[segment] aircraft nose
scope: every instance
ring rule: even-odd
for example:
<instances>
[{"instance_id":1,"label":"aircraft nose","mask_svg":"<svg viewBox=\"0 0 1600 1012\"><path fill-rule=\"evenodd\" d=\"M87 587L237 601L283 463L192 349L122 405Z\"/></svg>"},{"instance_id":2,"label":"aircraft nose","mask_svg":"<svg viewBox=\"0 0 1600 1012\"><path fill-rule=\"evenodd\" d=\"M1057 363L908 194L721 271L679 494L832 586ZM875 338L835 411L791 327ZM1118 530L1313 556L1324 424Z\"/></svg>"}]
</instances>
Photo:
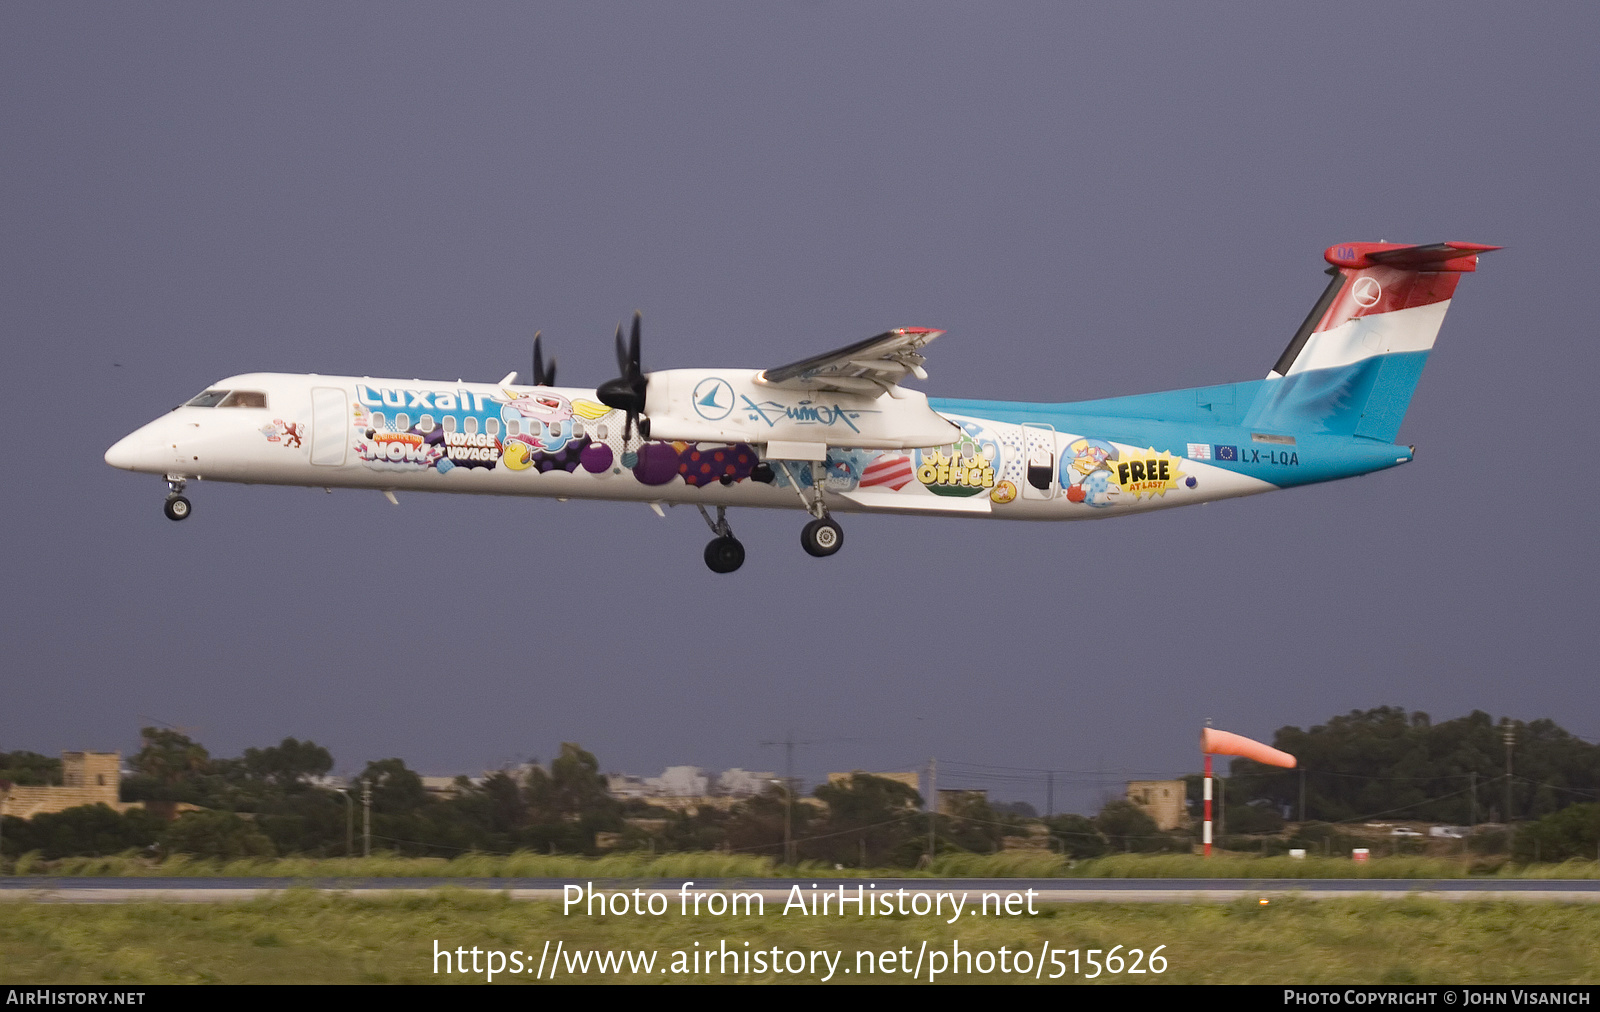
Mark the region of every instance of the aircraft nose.
<instances>
[{"instance_id":1,"label":"aircraft nose","mask_svg":"<svg viewBox=\"0 0 1600 1012\"><path fill-rule=\"evenodd\" d=\"M142 429L126 436L111 446L103 456L107 464L120 469L137 470L146 454L147 435Z\"/></svg>"}]
</instances>

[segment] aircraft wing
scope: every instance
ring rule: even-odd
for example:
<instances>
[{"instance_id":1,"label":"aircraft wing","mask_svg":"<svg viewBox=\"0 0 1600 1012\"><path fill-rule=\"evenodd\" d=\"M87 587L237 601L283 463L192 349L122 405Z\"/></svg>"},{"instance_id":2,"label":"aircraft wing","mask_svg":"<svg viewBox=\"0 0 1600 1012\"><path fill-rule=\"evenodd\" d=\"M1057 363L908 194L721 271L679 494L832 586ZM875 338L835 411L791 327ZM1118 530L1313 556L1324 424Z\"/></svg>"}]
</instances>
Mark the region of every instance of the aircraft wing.
<instances>
[{"instance_id":1,"label":"aircraft wing","mask_svg":"<svg viewBox=\"0 0 1600 1012\"><path fill-rule=\"evenodd\" d=\"M793 389L824 390L859 393L877 393L894 387L908 375L926 379L921 349L945 331L928 328L901 328L883 333L844 348L764 371L757 381L766 385Z\"/></svg>"}]
</instances>

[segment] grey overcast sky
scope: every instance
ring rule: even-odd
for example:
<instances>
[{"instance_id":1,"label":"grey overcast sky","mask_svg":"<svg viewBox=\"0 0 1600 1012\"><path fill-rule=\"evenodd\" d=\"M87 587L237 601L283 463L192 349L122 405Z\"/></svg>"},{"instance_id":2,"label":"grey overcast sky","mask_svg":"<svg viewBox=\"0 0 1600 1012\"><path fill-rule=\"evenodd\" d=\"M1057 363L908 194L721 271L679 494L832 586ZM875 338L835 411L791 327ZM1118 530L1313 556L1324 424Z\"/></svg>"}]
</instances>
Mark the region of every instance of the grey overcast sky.
<instances>
[{"instance_id":1,"label":"grey overcast sky","mask_svg":"<svg viewBox=\"0 0 1600 1012\"><path fill-rule=\"evenodd\" d=\"M0 387L21 448L4 486L0 749L131 749L151 719L191 729L216 755L305 736L331 748L341 771L396 754L424 773L475 772L583 743L607 769L652 774L669 764L781 769L783 751L759 744L794 732L799 773L908 767L939 756L942 782L1043 804L1043 779L999 767L1062 770L1057 806L1094 807L1106 780L1192 771L1202 721L1254 736L1388 703L1451 718L1479 707L1597 737L1594 336L1599 7L1590 4L686 3L667 4L8 3L0 7ZM923 388L934 395L1064 401L1262 377L1322 288L1322 249L1341 240L1501 243L1461 288L1399 438L1419 447L1414 464L1356 480L1136 518L1057 526L849 516L845 549L820 562L799 549L800 513L735 513L750 559L733 578L706 572L700 518L636 505L339 492L201 484L185 524L160 515L161 482L106 467L105 447L221 376L257 370L493 380L526 364L531 333L542 328L568 384L609 379L615 322L643 309L646 367L779 364L899 325L943 326Z\"/></svg>"}]
</instances>

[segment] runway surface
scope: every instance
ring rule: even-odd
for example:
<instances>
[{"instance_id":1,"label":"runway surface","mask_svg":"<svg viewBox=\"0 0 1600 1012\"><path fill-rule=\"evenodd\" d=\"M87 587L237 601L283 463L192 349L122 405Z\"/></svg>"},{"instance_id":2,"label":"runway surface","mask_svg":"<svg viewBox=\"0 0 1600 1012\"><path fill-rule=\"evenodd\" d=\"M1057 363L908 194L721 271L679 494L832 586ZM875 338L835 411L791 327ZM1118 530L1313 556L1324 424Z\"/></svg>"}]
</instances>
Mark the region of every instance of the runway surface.
<instances>
[{"instance_id":1,"label":"runway surface","mask_svg":"<svg viewBox=\"0 0 1600 1012\"><path fill-rule=\"evenodd\" d=\"M792 899L797 886L805 903L824 893L851 897L852 908L860 887L867 896L891 894L896 904L920 895L936 900L939 894L964 894L975 908L991 893L997 907L1011 898L1013 903L1138 902L1231 902L1236 900L1293 896L1312 899L1364 896L1395 899L1416 895L1455 901L1495 901L1600 902L1600 880L1482 879L1431 880L1375 879L836 879L588 880L533 878L370 878L326 879L163 877L92 878L0 877L0 900L53 903L166 902L242 902L298 890L376 897L440 888L502 892L517 900L560 901L569 896L568 886L591 887L597 892L663 893L675 911L687 893L759 893L765 902L782 904Z\"/></svg>"}]
</instances>

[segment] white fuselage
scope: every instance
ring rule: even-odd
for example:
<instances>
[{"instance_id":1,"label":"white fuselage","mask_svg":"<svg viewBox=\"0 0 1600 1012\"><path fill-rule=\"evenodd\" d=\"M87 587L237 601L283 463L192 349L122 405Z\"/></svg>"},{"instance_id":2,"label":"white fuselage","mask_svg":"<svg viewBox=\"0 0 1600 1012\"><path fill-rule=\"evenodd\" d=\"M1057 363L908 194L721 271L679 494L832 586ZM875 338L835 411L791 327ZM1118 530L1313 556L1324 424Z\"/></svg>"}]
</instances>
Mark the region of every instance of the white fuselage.
<instances>
[{"instance_id":1,"label":"white fuselage","mask_svg":"<svg viewBox=\"0 0 1600 1012\"><path fill-rule=\"evenodd\" d=\"M593 389L260 373L229 377L207 392L240 394L212 406L183 405L124 438L105 453L108 463L124 469L186 479L248 483L799 509L817 471L827 510L839 512L906 512L1044 520L1086 519L1250 494L1277 487L1265 480L1168 453L1028 424L933 412L921 394L897 388L897 396L841 405L837 394L774 389L749 404L719 402L719 394L744 396L756 373L702 371L672 373L673 381L651 389L652 440L625 437L625 415L599 403ZM941 439L939 446L908 442L894 434ZM704 410L691 414L697 387Z\"/></svg>"}]
</instances>

